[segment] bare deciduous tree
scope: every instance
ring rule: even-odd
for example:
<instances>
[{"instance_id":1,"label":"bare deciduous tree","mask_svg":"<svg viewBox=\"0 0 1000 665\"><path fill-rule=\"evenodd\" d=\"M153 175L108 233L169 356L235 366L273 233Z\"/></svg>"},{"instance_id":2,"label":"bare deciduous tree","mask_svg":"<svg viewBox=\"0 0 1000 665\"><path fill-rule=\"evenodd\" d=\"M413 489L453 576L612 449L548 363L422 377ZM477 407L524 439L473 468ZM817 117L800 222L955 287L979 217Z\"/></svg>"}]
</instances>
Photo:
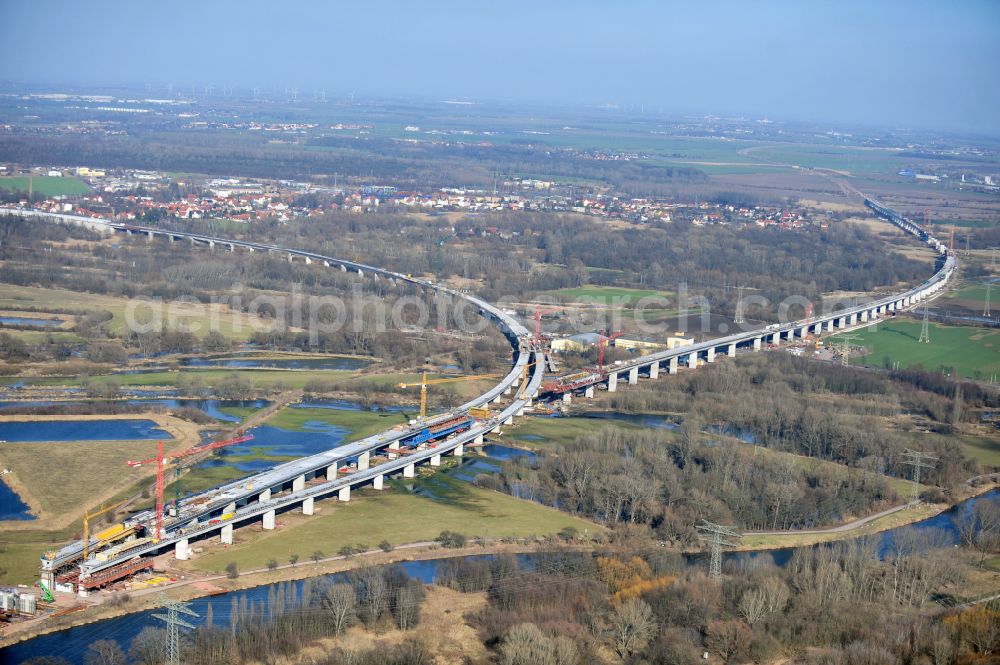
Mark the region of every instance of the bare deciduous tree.
<instances>
[{"instance_id":1,"label":"bare deciduous tree","mask_svg":"<svg viewBox=\"0 0 1000 665\"><path fill-rule=\"evenodd\" d=\"M974 550L980 554L979 566L984 567L986 558L990 553L1000 550L1000 500L993 500L979 499L974 506L955 519L956 525L961 542L964 546Z\"/></svg>"},{"instance_id":2,"label":"bare deciduous tree","mask_svg":"<svg viewBox=\"0 0 1000 665\"><path fill-rule=\"evenodd\" d=\"M610 621L613 632L615 649L623 658L633 653L644 646L654 634L656 627L656 621L649 605L643 600L636 598L630 598L614 609L611 614Z\"/></svg>"},{"instance_id":3,"label":"bare deciduous tree","mask_svg":"<svg viewBox=\"0 0 1000 665\"><path fill-rule=\"evenodd\" d=\"M500 648L500 662L504 665L577 665L579 661L579 652L574 642L565 636L550 637L544 633L534 624L524 623L514 626L505 636Z\"/></svg>"},{"instance_id":4,"label":"bare deciduous tree","mask_svg":"<svg viewBox=\"0 0 1000 665\"><path fill-rule=\"evenodd\" d=\"M322 604L330 613L331 621L335 634L341 634L356 619L356 595L353 585L345 583L337 583L328 588L322 598Z\"/></svg>"},{"instance_id":5,"label":"bare deciduous tree","mask_svg":"<svg viewBox=\"0 0 1000 665\"><path fill-rule=\"evenodd\" d=\"M753 626L769 614L769 609L767 597L764 591L760 589L749 589L742 594L738 603L738 609L740 614L750 626Z\"/></svg>"}]
</instances>

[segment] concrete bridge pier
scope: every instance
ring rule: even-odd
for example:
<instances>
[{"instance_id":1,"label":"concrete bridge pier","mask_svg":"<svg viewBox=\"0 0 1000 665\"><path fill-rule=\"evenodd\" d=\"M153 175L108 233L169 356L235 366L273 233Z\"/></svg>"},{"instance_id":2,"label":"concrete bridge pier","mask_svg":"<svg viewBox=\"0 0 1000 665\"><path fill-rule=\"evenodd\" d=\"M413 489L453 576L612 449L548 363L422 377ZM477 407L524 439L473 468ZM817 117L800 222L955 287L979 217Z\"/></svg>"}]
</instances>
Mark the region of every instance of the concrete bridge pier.
<instances>
[{"instance_id":1,"label":"concrete bridge pier","mask_svg":"<svg viewBox=\"0 0 1000 665\"><path fill-rule=\"evenodd\" d=\"M454 448L453 452L453 456L460 457L464 456L464 444L459 444ZM477 436L476 443L481 444L483 443L482 436Z\"/></svg>"},{"instance_id":2,"label":"concrete bridge pier","mask_svg":"<svg viewBox=\"0 0 1000 665\"><path fill-rule=\"evenodd\" d=\"M565 392L562 396L562 402L567 405L571 404L572 402L572 393L570 392Z\"/></svg>"},{"instance_id":3,"label":"concrete bridge pier","mask_svg":"<svg viewBox=\"0 0 1000 665\"><path fill-rule=\"evenodd\" d=\"M809 330L808 324L804 326L802 326L799 332L799 338L804 339L808 336Z\"/></svg>"},{"instance_id":4,"label":"concrete bridge pier","mask_svg":"<svg viewBox=\"0 0 1000 665\"><path fill-rule=\"evenodd\" d=\"M478 445L482 445L484 442L484 438L483 434L479 434L474 438L474 443Z\"/></svg>"},{"instance_id":5,"label":"concrete bridge pier","mask_svg":"<svg viewBox=\"0 0 1000 665\"><path fill-rule=\"evenodd\" d=\"M436 454L431 457L429 461L430 465L435 467L440 466L441 462L441 454Z\"/></svg>"},{"instance_id":6,"label":"concrete bridge pier","mask_svg":"<svg viewBox=\"0 0 1000 665\"><path fill-rule=\"evenodd\" d=\"M668 368L668 374L677 374L678 368L678 357L674 357L670 358Z\"/></svg>"},{"instance_id":7,"label":"concrete bridge pier","mask_svg":"<svg viewBox=\"0 0 1000 665\"><path fill-rule=\"evenodd\" d=\"M753 339L753 347L752 347L754 352L760 352L762 345L762 338L758 337Z\"/></svg>"},{"instance_id":8,"label":"concrete bridge pier","mask_svg":"<svg viewBox=\"0 0 1000 665\"><path fill-rule=\"evenodd\" d=\"M660 367L658 361L650 364L648 369L649 373L649 379L658 379L659 371Z\"/></svg>"},{"instance_id":9,"label":"concrete bridge pier","mask_svg":"<svg viewBox=\"0 0 1000 665\"><path fill-rule=\"evenodd\" d=\"M338 496L338 500L344 502L350 501L351 491L349 486L346 486L339 489Z\"/></svg>"},{"instance_id":10,"label":"concrete bridge pier","mask_svg":"<svg viewBox=\"0 0 1000 665\"><path fill-rule=\"evenodd\" d=\"M364 277L364 272L359 268L358 267L357 272L358 276L363 277Z\"/></svg>"},{"instance_id":11,"label":"concrete bridge pier","mask_svg":"<svg viewBox=\"0 0 1000 665\"><path fill-rule=\"evenodd\" d=\"M223 510L223 514L235 513L236 509L236 502L232 502L227 504Z\"/></svg>"},{"instance_id":12,"label":"concrete bridge pier","mask_svg":"<svg viewBox=\"0 0 1000 665\"><path fill-rule=\"evenodd\" d=\"M852 326L856 324L857 322L857 313L853 313L848 316L848 326Z\"/></svg>"},{"instance_id":13,"label":"concrete bridge pier","mask_svg":"<svg viewBox=\"0 0 1000 665\"><path fill-rule=\"evenodd\" d=\"M497 395L497 397L493 399L492 403L499 403L502 401L502 397L501 395Z\"/></svg>"},{"instance_id":14,"label":"concrete bridge pier","mask_svg":"<svg viewBox=\"0 0 1000 665\"><path fill-rule=\"evenodd\" d=\"M231 524L225 524L220 531L220 542L223 544L233 544L233 536L234 526Z\"/></svg>"},{"instance_id":15,"label":"concrete bridge pier","mask_svg":"<svg viewBox=\"0 0 1000 665\"><path fill-rule=\"evenodd\" d=\"M235 244L231 243L229 245L229 250L231 253L235 253L236 249L236 248Z\"/></svg>"},{"instance_id":16,"label":"concrete bridge pier","mask_svg":"<svg viewBox=\"0 0 1000 665\"><path fill-rule=\"evenodd\" d=\"M370 467L370 452L366 451L358 455L357 462L357 467L359 471L366 470Z\"/></svg>"},{"instance_id":17,"label":"concrete bridge pier","mask_svg":"<svg viewBox=\"0 0 1000 665\"><path fill-rule=\"evenodd\" d=\"M329 465L326 469L325 475L327 482L335 479L337 475L337 463Z\"/></svg>"},{"instance_id":18,"label":"concrete bridge pier","mask_svg":"<svg viewBox=\"0 0 1000 665\"><path fill-rule=\"evenodd\" d=\"M215 248L215 242L211 240L209 240L208 243L210 250L214 250Z\"/></svg>"},{"instance_id":19,"label":"concrete bridge pier","mask_svg":"<svg viewBox=\"0 0 1000 665\"><path fill-rule=\"evenodd\" d=\"M628 385L634 385L638 383L639 373L639 367L633 367L629 369L628 376Z\"/></svg>"},{"instance_id":20,"label":"concrete bridge pier","mask_svg":"<svg viewBox=\"0 0 1000 665\"><path fill-rule=\"evenodd\" d=\"M607 384L607 388L608 392L616 392L617 388L618 377L616 373L612 373L608 375Z\"/></svg>"},{"instance_id":21,"label":"concrete bridge pier","mask_svg":"<svg viewBox=\"0 0 1000 665\"><path fill-rule=\"evenodd\" d=\"M323 262L324 267L330 267L330 262L327 260L323 260L322 264Z\"/></svg>"},{"instance_id":22,"label":"concrete bridge pier","mask_svg":"<svg viewBox=\"0 0 1000 665\"><path fill-rule=\"evenodd\" d=\"M592 399L594 396L594 388L593 386L589 386L585 388L584 393L584 397Z\"/></svg>"},{"instance_id":23,"label":"concrete bridge pier","mask_svg":"<svg viewBox=\"0 0 1000 665\"><path fill-rule=\"evenodd\" d=\"M771 344L776 346L780 345L780 332L776 332L772 334L771 333L771 338L770 342Z\"/></svg>"},{"instance_id":24,"label":"concrete bridge pier","mask_svg":"<svg viewBox=\"0 0 1000 665\"><path fill-rule=\"evenodd\" d=\"M341 272L347 272L347 268L345 265L341 264L340 267Z\"/></svg>"},{"instance_id":25,"label":"concrete bridge pier","mask_svg":"<svg viewBox=\"0 0 1000 665\"><path fill-rule=\"evenodd\" d=\"M869 311L867 310L863 310L860 314L860 321L863 322L867 322L869 318Z\"/></svg>"},{"instance_id":26,"label":"concrete bridge pier","mask_svg":"<svg viewBox=\"0 0 1000 665\"><path fill-rule=\"evenodd\" d=\"M384 475L377 475L373 480L373 488L376 490L382 490L384 486Z\"/></svg>"},{"instance_id":27,"label":"concrete bridge pier","mask_svg":"<svg viewBox=\"0 0 1000 665\"><path fill-rule=\"evenodd\" d=\"M303 490L305 486L305 474L301 474L292 480L292 492L297 492Z\"/></svg>"},{"instance_id":28,"label":"concrete bridge pier","mask_svg":"<svg viewBox=\"0 0 1000 665\"><path fill-rule=\"evenodd\" d=\"M696 368L698 362L697 353L691 352L693 353L688 354L687 359L687 363L690 368Z\"/></svg>"},{"instance_id":29,"label":"concrete bridge pier","mask_svg":"<svg viewBox=\"0 0 1000 665\"><path fill-rule=\"evenodd\" d=\"M731 358L735 358L736 354L736 345L737 344L733 343L729 345L728 346L727 351L727 355Z\"/></svg>"},{"instance_id":30,"label":"concrete bridge pier","mask_svg":"<svg viewBox=\"0 0 1000 665\"><path fill-rule=\"evenodd\" d=\"M513 416L508 416L503 422L504 425L513 425L514 421L514 420Z\"/></svg>"},{"instance_id":31,"label":"concrete bridge pier","mask_svg":"<svg viewBox=\"0 0 1000 665\"><path fill-rule=\"evenodd\" d=\"M715 361L715 347L711 347L707 349L706 356L706 362L711 363Z\"/></svg>"},{"instance_id":32,"label":"concrete bridge pier","mask_svg":"<svg viewBox=\"0 0 1000 665\"><path fill-rule=\"evenodd\" d=\"M403 478L411 478L415 477L415 465L416 464L412 463L407 465L403 467Z\"/></svg>"},{"instance_id":33,"label":"concrete bridge pier","mask_svg":"<svg viewBox=\"0 0 1000 665\"><path fill-rule=\"evenodd\" d=\"M308 256L304 257L305 264L312 264L312 259L309 257Z\"/></svg>"},{"instance_id":34,"label":"concrete bridge pier","mask_svg":"<svg viewBox=\"0 0 1000 665\"><path fill-rule=\"evenodd\" d=\"M794 341L795 333L795 329L793 328L786 331L786 339L790 342Z\"/></svg>"},{"instance_id":35,"label":"concrete bridge pier","mask_svg":"<svg viewBox=\"0 0 1000 665\"><path fill-rule=\"evenodd\" d=\"M258 496L258 502L262 503L270 500L271 496L271 489L267 488L261 492Z\"/></svg>"},{"instance_id":36,"label":"concrete bridge pier","mask_svg":"<svg viewBox=\"0 0 1000 665\"><path fill-rule=\"evenodd\" d=\"M833 331L834 329L834 321L835 320L831 319L830 320L826 322L826 330L829 331Z\"/></svg>"},{"instance_id":37,"label":"concrete bridge pier","mask_svg":"<svg viewBox=\"0 0 1000 665\"><path fill-rule=\"evenodd\" d=\"M314 497L309 497L304 500L302 506L302 511L304 515L310 515L310 516L314 514Z\"/></svg>"},{"instance_id":38,"label":"concrete bridge pier","mask_svg":"<svg viewBox=\"0 0 1000 665\"><path fill-rule=\"evenodd\" d=\"M275 522L276 512L272 509L263 514L262 527L265 530L273 530L275 527Z\"/></svg>"},{"instance_id":39,"label":"concrete bridge pier","mask_svg":"<svg viewBox=\"0 0 1000 665\"><path fill-rule=\"evenodd\" d=\"M175 559L183 561L189 559L189 540L186 538L175 542Z\"/></svg>"},{"instance_id":40,"label":"concrete bridge pier","mask_svg":"<svg viewBox=\"0 0 1000 665\"><path fill-rule=\"evenodd\" d=\"M152 240L154 237L154 232L152 231L147 231L146 234L147 234L147 238L148 240Z\"/></svg>"}]
</instances>

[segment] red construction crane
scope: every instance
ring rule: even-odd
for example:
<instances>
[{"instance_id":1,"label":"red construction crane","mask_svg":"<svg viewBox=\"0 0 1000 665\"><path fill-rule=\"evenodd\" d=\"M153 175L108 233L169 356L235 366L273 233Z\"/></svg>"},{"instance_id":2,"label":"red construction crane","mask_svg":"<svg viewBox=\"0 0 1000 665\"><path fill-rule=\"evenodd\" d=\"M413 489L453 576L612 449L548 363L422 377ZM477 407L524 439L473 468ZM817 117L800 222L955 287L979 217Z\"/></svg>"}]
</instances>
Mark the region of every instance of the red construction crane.
<instances>
[{"instance_id":1,"label":"red construction crane","mask_svg":"<svg viewBox=\"0 0 1000 665\"><path fill-rule=\"evenodd\" d=\"M611 341L625 334L626 331L620 331L607 336L600 334L598 362L598 369L602 371L603 367L604 353L607 342Z\"/></svg>"},{"instance_id":2,"label":"red construction crane","mask_svg":"<svg viewBox=\"0 0 1000 665\"><path fill-rule=\"evenodd\" d=\"M132 468L156 462L156 500L155 504L156 518L155 532L154 537L157 541L163 538L163 520L164 470L165 464L168 460L177 459L204 452L244 442L253 439L253 434L245 434L233 438L202 445L171 455L165 456L163 451L164 441L159 441L157 445L157 457L139 461L130 460L126 463Z\"/></svg>"},{"instance_id":3,"label":"red construction crane","mask_svg":"<svg viewBox=\"0 0 1000 665\"><path fill-rule=\"evenodd\" d=\"M560 307L552 307L542 311L540 304L536 304L535 312L534 316L535 324L534 341L537 348L540 341L541 325L541 319L542 315L556 312L564 309Z\"/></svg>"}]
</instances>

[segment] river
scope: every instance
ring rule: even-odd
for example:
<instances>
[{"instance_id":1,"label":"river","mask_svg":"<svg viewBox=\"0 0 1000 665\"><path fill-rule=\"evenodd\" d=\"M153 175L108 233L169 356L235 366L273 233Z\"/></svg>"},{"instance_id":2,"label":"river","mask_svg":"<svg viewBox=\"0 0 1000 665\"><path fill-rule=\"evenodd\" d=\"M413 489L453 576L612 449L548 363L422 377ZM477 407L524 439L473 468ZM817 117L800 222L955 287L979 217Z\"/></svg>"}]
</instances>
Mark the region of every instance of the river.
<instances>
[{"instance_id":1,"label":"river","mask_svg":"<svg viewBox=\"0 0 1000 665\"><path fill-rule=\"evenodd\" d=\"M66 658L72 665L82 665L88 645L99 639L116 639L126 651L132 639L145 627L163 625L151 615L159 610L147 610L68 629L35 638L0 651L0 662L18 663L33 656L51 655ZM259 587L191 600L191 608L203 618L211 604L215 626L227 626L232 605L244 597L258 602L267 600L269 591L274 585L263 585ZM985 494L967 501L941 514L913 525L917 528L938 528L949 534L957 543L957 532L951 520L962 511L971 509L976 502L1000 497L1000 490L993 490ZM422 561L408 561L397 564L409 575L427 584L436 581L443 562L456 559L474 560L492 558L493 555L473 555L464 557L445 557ZM795 549L789 548L778 550L746 552L730 552L725 555L726 561L732 563L770 556L779 567L788 563ZM548 557L545 553L516 554L521 569L533 569L539 561ZM887 550L899 528L881 533L883 554ZM704 565L705 554L685 555L688 565ZM332 577L343 577L346 573L336 573ZM301 589L301 581L291 583ZM198 624L200 620L192 619L193 623Z\"/></svg>"}]
</instances>

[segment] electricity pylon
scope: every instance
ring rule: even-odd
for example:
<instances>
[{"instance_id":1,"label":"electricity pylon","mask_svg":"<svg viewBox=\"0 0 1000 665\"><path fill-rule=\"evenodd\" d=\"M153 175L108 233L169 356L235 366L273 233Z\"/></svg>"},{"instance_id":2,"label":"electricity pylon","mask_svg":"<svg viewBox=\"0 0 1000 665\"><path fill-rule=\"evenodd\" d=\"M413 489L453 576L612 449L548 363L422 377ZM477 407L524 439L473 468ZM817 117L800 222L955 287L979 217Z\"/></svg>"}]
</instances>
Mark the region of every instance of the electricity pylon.
<instances>
[{"instance_id":1,"label":"electricity pylon","mask_svg":"<svg viewBox=\"0 0 1000 665\"><path fill-rule=\"evenodd\" d=\"M738 299L735 312L734 323L741 324L745 322L743 307L743 296L744 286L738 286Z\"/></svg>"},{"instance_id":2,"label":"electricity pylon","mask_svg":"<svg viewBox=\"0 0 1000 665\"><path fill-rule=\"evenodd\" d=\"M986 284L986 291L985 304L984 308L983 315L987 317L991 315L990 310L990 301L991 289L992 281L987 279Z\"/></svg>"},{"instance_id":3,"label":"electricity pylon","mask_svg":"<svg viewBox=\"0 0 1000 665\"><path fill-rule=\"evenodd\" d=\"M926 306L924 308L922 326L920 337L918 340L918 343L930 343L929 330L929 325L928 310Z\"/></svg>"},{"instance_id":4,"label":"electricity pylon","mask_svg":"<svg viewBox=\"0 0 1000 665\"><path fill-rule=\"evenodd\" d=\"M702 532L701 539L710 543L710 576L717 580L721 578L721 554L723 546L734 547L739 543L729 541L725 538L731 538L737 540L743 536L731 528L702 520L702 523L696 526L697 530Z\"/></svg>"},{"instance_id":5,"label":"electricity pylon","mask_svg":"<svg viewBox=\"0 0 1000 665\"><path fill-rule=\"evenodd\" d=\"M920 472L921 468L933 468L937 465L930 462L937 462L939 458L928 453L907 449L901 454L905 458L903 463L913 467L912 480L911 500L915 502L919 499Z\"/></svg>"},{"instance_id":6,"label":"electricity pylon","mask_svg":"<svg viewBox=\"0 0 1000 665\"><path fill-rule=\"evenodd\" d=\"M168 665L180 665L180 627L192 629L196 628L178 615L183 614L195 617L200 616L190 609L188 604L167 598L165 594L161 593L160 598L167 611L166 615L160 614L153 614L152 616L166 623L167 637L166 647L168 652L166 661Z\"/></svg>"},{"instance_id":7,"label":"electricity pylon","mask_svg":"<svg viewBox=\"0 0 1000 665\"><path fill-rule=\"evenodd\" d=\"M844 334L840 338L843 344L841 359L841 363L844 367L849 366L850 342L860 337L856 335L848 335Z\"/></svg>"}]
</instances>

